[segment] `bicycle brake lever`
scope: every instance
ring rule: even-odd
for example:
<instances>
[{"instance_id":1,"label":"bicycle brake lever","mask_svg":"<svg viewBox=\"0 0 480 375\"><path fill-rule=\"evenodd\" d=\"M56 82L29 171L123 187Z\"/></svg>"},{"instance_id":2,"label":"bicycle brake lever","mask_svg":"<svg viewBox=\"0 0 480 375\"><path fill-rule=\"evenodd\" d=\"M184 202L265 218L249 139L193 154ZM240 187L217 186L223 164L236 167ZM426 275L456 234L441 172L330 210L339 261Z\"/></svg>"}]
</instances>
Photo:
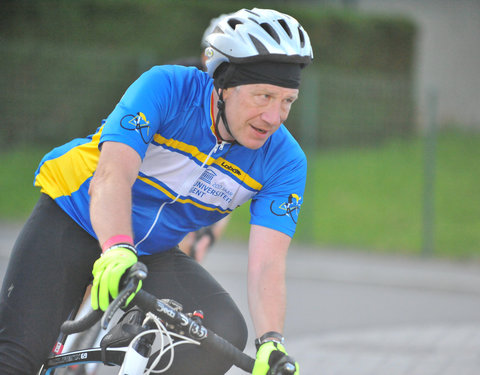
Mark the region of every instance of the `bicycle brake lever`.
<instances>
[{"instance_id":1,"label":"bicycle brake lever","mask_svg":"<svg viewBox=\"0 0 480 375\"><path fill-rule=\"evenodd\" d=\"M135 280L130 280L127 285L119 294L110 304L104 314L101 320L101 325L102 329L106 329L109 323L117 311L120 307L124 306L128 298L136 289L138 284L138 280L134 281Z\"/></svg>"},{"instance_id":2,"label":"bicycle brake lever","mask_svg":"<svg viewBox=\"0 0 480 375\"><path fill-rule=\"evenodd\" d=\"M123 289L115 299L111 302L103 316L101 320L101 325L102 329L106 329L109 323L115 314L118 309L125 305L127 300L131 294L135 292L137 288L139 280L144 280L147 276L147 268L142 262L137 262L131 267L127 273L126 277L126 281L122 283Z\"/></svg>"}]
</instances>

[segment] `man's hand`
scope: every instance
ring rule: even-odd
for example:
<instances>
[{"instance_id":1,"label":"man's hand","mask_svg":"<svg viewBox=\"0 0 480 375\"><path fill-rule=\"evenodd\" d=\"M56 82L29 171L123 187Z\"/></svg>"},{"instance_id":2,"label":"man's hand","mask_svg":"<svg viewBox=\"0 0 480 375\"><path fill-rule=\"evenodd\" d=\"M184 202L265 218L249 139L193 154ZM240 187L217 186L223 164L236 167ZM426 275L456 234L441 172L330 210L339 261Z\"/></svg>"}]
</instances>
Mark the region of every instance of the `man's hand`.
<instances>
[{"instance_id":1,"label":"man's hand","mask_svg":"<svg viewBox=\"0 0 480 375\"><path fill-rule=\"evenodd\" d=\"M252 375L276 375L278 369L282 368L285 364L289 364L293 367L295 367L294 375L299 375L299 365L289 356L288 356L283 345L274 341L269 341L262 344L257 351L256 359L252 373Z\"/></svg>"},{"instance_id":2,"label":"man's hand","mask_svg":"<svg viewBox=\"0 0 480 375\"><path fill-rule=\"evenodd\" d=\"M137 256L134 247L128 244L120 244L109 247L95 263L92 272L94 278L91 293L91 305L94 310L100 309L104 311L107 309L110 302L110 297L113 299L118 296L120 281L126 270L137 262ZM127 306L135 294L135 292L127 301ZM139 281L139 285L136 292L141 288L141 281Z\"/></svg>"}]
</instances>

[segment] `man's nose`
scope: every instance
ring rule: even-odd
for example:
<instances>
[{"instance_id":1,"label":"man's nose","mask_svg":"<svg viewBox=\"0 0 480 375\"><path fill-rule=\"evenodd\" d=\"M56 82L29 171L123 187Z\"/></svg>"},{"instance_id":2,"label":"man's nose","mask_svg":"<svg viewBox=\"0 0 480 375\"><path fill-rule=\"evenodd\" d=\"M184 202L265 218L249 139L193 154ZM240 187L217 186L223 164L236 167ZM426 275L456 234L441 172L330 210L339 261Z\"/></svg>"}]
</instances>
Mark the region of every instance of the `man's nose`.
<instances>
[{"instance_id":1,"label":"man's nose","mask_svg":"<svg viewBox=\"0 0 480 375\"><path fill-rule=\"evenodd\" d=\"M261 119L273 126L278 126L282 123L283 123L286 118L286 114L284 110L282 109L281 104L280 102L272 102L262 113Z\"/></svg>"}]
</instances>

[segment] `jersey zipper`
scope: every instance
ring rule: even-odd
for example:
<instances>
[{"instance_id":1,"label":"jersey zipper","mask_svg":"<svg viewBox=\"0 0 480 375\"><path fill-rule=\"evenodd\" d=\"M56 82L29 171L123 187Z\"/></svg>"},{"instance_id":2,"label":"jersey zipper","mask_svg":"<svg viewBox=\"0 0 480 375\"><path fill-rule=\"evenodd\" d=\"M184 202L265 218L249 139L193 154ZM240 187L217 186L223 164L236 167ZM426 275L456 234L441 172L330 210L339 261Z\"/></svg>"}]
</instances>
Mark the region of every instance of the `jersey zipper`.
<instances>
[{"instance_id":1,"label":"jersey zipper","mask_svg":"<svg viewBox=\"0 0 480 375\"><path fill-rule=\"evenodd\" d=\"M229 144L229 142L223 141L219 142L221 143L216 143L214 147L210 150L209 154L208 154L206 159L202 165L203 168L206 165L212 154L216 153L218 151L222 151L225 145Z\"/></svg>"},{"instance_id":2,"label":"jersey zipper","mask_svg":"<svg viewBox=\"0 0 480 375\"><path fill-rule=\"evenodd\" d=\"M149 236L156 224L165 205L167 204L171 204L175 203L180 196L181 194L180 192L185 190L183 188L185 185L180 189L180 191L177 195L173 200L169 202L165 202L160 206L158 210L155 218L152 224L144 237L134 245L137 246L141 243L145 241ZM222 151L225 145L230 144L229 142L223 141L219 143L216 143L215 145L210 151L205 160L202 164L202 169L208 162L208 161L212 155L218 151Z\"/></svg>"}]
</instances>

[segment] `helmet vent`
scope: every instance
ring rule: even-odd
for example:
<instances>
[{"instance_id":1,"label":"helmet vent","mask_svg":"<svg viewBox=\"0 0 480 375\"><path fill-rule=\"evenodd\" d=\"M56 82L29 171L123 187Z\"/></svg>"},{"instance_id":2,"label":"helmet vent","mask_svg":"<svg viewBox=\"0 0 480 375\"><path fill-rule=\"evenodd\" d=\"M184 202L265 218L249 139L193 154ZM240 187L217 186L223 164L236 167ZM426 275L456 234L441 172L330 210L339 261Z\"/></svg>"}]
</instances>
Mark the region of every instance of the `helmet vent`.
<instances>
[{"instance_id":1,"label":"helmet vent","mask_svg":"<svg viewBox=\"0 0 480 375\"><path fill-rule=\"evenodd\" d=\"M229 26L234 30L235 30L237 25L242 24L243 24L243 22L235 18L230 18L228 21Z\"/></svg>"},{"instance_id":2,"label":"helmet vent","mask_svg":"<svg viewBox=\"0 0 480 375\"><path fill-rule=\"evenodd\" d=\"M215 33L219 33L223 34L224 33L222 29L217 25L212 32L212 34Z\"/></svg>"},{"instance_id":3,"label":"helmet vent","mask_svg":"<svg viewBox=\"0 0 480 375\"><path fill-rule=\"evenodd\" d=\"M302 48L305 46L305 37L303 32L299 27L298 29L300 40L300 44Z\"/></svg>"},{"instance_id":4,"label":"helmet vent","mask_svg":"<svg viewBox=\"0 0 480 375\"><path fill-rule=\"evenodd\" d=\"M292 38L292 34L291 30L288 26L285 20L283 19L279 19L278 22L282 27L288 35L291 39Z\"/></svg>"},{"instance_id":5,"label":"helmet vent","mask_svg":"<svg viewBox=\"0 0 480 375\"><path fill-rule=\"evenodd\" d=\"M268 55L269 53L268 49L265 47L263 43L262 43L256 38L253 35L249 34L249 36L254 45L257 50L259 55Z\"/></svg>"},{"instance_id":6,"label":"helmet vent","mask_svg":"<svg viewBox=\"0 0 480 375\"><path fill-rule=\"evenodd\" d=\"M260 25L274 40L278 43L280 43L280 37L270 24L266 23L261 23Z\"/></svg>"}]
</instances>

